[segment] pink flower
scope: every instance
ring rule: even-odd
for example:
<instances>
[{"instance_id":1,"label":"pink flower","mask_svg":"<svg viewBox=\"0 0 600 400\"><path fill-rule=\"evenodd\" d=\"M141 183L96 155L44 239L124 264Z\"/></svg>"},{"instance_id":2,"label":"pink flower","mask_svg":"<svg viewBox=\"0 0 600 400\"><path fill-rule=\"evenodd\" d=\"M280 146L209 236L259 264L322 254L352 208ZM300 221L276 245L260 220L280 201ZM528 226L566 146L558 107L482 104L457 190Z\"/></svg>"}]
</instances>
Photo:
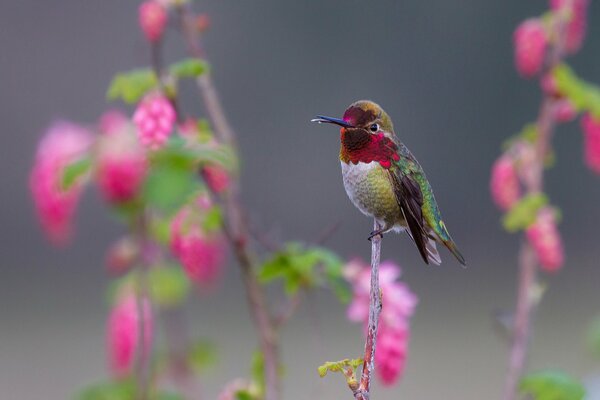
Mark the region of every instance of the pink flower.
<instances>
[{"instance_id":1,"label":"pink flower","mask_svg":"<svg viewBox=\"0 0 600 400\"><path fill-rule=\"evenodd\" d=\"M503 155L493 164L490 185L490 189L492 196L492 198L499 208L506 211L510 209L521 197L521 191L517 174L513 160L507 155Z\"/></svg>"},{"instance_id":2,"label":"pink flower","mask_svg":"<svg viewBox=\"0 0 600 400\"><path fill-rule=\"evenodd\" d=\"M30 175L29 184L39 219L44 230L53 243L60 245L68 242L72 229L72 221L84 183L80 179L65 190L62 186L64 168L84 156L92 144L92 136L88 130L82 127L66 121L59 121L52 124L38 145L33 168Z\"/></svg>"},{"instance_id":3,"label":"pink flower","mask_svg":"<svg viewBox=\"0 0 600 400\"><path fill-rule=\"evenodd\" d=\"M181 263L189 279L203 288L207 288L213 285L222 273L226 256L226 247L224 239L220 231L208 231L202 227L207 212L213 205L209 203L207 197L201 196L197 203L192 206L183 207L174 218L171 223L171 250Z\"/></svg>"},{"instance_id":4,"label":"pink flower","mask_svg":"<svg viewBox=\"0 0 600 400\"><path fill-rule=\"evenodd\" d=\"M113 307L108 320L107 335L108 356L110 369L114 376L121 378L125 377L130 374L133 367L136 352L141 350L138 347L140 320L139 322L140 315L137 300L134 296L130 294L120 299L117 304ZM153 335L153 322L151 309L149 301L145 298L142 302L143 315L144 347L144 354L149 357Z\"/></svg>"},{"instance_id":5,"label":"pink flower","mask_svg":"<svg viewBox=\"0 0 600 400\"><path fill-rule=\"evenodd\" d=\"M215 193L220 194L224 192L229 188L231 181L228 172L222 167L218 165L207 165L202 168L202 176L205 182L210 189Z\"/></svg>"},{"instance_id":6,"label":"pink flower","mask_svg":"<svg viewBox=\"0 0 600 400\"><path fill-rule=\"evenodd\" d=\"M544 62L547 44L547 36L542 22L538 19L529 19L524 21L518 26L513 35L515 62L516 67L518 71L522 76L527 78L532 77L540 71Z\"/></svg>"},{"instance_id":7,"label":"pink flower","mask_svg":"<svg viewBox=\"0 0 600 400\"><path fill-rule=\"evenodd\" d=\"M555 106L553 111L555 120L562 123L570 122L574 120L577 116L577 110L571 101L565 98L558 100L555 104Z\"/></svg>"},{"instance_id":8,"label":"pink flower","mask_svg":"<svg viewBox=\"0 0 600 400\"><path fill-rule=\"evenodd\" d=\"M543 91L547 94L554 97L559 97L562 95L558 89L557 85L552 72L544 74L540 80L540 86Z\"/></svg>"},{"instance_id":9,"label":"pink flower","mask_svg":"<svg viewBox=\"0 0 600 400\"><path fill-rule=\"evenodd\" d=\"M581 120L581 124L584 134L584 145L585 159L586 163L590 169L599 174L600 174L600 118L596 118L587 112Z\"/></svg>"},{"instance_id":10,"label":"pink flower","mask_svg":"<svg viewBox=\"0 0 600 400\"><path fill-rule=\"evenodd\" d=\"M176 116L171 102L165 97L159 94L154 93L147 96L139 103L133 117L133 120L137 128L138 136L143 145L151 149L156 150L163 146L172 132Z\"/></svg>"},{"instance_id":11,"label":"pink flower","mask_svg":"<svg viewBox=\"0 0 600 400\"><path fill-rule=\"evenodd\" d=\"M386 385L391 385L402 375L407 353L409 334L409 319L413 315L418 299L410 290L407 285L397 280L401 273L400 268L392 262L387 261L380 264L379 277L383 305L380 317L378 336L378 341L375 358L376 370L381 381ZM347 316L352 321L361 322L366 329L368 323L370 288L370 266L361 261L354 260L346 265L344 273L346 277L352 285L354 294L353 299L347 310Z\"/></svg>"},{"instance_id":12,"label":"pink flower","mask_svg":"<svg viewBox=\"0 0 600 400\"><path fill-rule=\"evenodd\" d=\"M139 23L142 30L148 41L153 42L159 41L163 34L168 21L168 15L164 6L158 1L149 0L142 3L139 8Z\"/></svg>"},{"instance_id":13,"label":"pink flower","mask_svg":"<svg viewBox=\"0 0 600 400\"><path fill-rule=\"evenodd\" d=\"M556 225L555 212L550 208L544 208L538 212L537 218L534 224L527 228L526 233L527 238L530 244L533 248L536 254L541 267L548 272L552 272L556 271L562 267L564 260L564 253L561 238Z\"/></svg>"},{"instance_id":14,"label":"pink flower","mask_svg":"<svg viewBox=\"0 0 600 400\"><path fill-rule=\"evenodd\" d=\"M588 0L551 0L550 3L551 9L556 12L559 12L563 11L568 13L570 18L566 30L565 51L570 54L576 53L581 47L586 34L587 26L587 16ZM566 9L571 5L570 10Z\"/></svg>"},{"instance_id":15,"label":"pink flower","mask_svg":"<svg viewBox=\"0 0 600 400\"><path fill-rule=\"evenodd\" d=\"M146 177L148 166L145 151L139 144L136 138L133 126L129 122L123 114L112 111L101 117L100 125L103 130L103 134L100 138L96 173L99 189L108 202L116 205L128 202L136 198Z\"/></svg>"}]
</instances>

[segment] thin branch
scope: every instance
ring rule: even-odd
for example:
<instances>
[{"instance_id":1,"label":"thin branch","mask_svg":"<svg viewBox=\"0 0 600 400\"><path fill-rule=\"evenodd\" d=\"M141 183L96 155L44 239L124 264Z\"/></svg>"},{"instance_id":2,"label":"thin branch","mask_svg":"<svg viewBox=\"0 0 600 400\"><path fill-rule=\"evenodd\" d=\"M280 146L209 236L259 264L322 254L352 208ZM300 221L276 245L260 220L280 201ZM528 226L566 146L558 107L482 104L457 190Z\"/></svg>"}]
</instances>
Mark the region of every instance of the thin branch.
<instances>
[{"instance_id":1,"label":"thin branch","mask_svg":"<svg viewBox=\"0 0 600 400\"><path fill-rule=\"evenodd\" d=\"M369 400L373 372L375 368L374 364L377 340L379 316L381 311L381 294L379 284L379 270L382 236L378 235L372 238L371 271L370 304L369 302L369 317L365 347L364 359L359 388L353 392L356 400ZM381 228L377 221L374 221L374 231L380 230Z\"/></svg>"},{"instance_id":2,"label":"thin branch","mask_svg":"<svg viewBox=\"0 0 600 400\"><path fill-rule=\"evenodd\" d=\"M241 270L252 317L259 334L260 347L263 354L265 367L265 400L278 400L280 393L279 358L278 339L272 316L267 306L265 293L257 280L255 273L256 262L255 257L248 245L249 235L239 194L240 192L239 180L235 179L231 183L228 193L222 197L225 207L225 227L226 235L235 255ZM197 84L217 137L219 141L230 146L237 152L237 142L235 134L226 117L217 92L213 84L210 73L206 73L197 78ZM198 33L194 25L194 16L189 4L182 4L177 7L180 28L191 56L198 58L203 58L204 54L198 38Z\"/></svg>"},{"instance_id":3,"label":"thin branch","mask_svg":"<svg viewBox=\"0 0 600 400\"><path fill-rule=\"evenodd\" d=\"M136 376L137 386L136 399L141 400L145 400L149 399L150 393L151 369L151 358L153 346L151 339L153 335L145 330L150 326L146 318L151 318L152 308L149 294L148 279L148 271L152 263L154 251L153 245L148 233L148 216L146 210L142 210L137 223L137 231L141 252L141 261L139 266L138 281L136 296L138 331L136 355ZM147 310L145 304L150 304ZM147 341L150 341L147 346Z\"/></svg>"},{"instance_id":4,"label":"thin branch","mask_svg":"<svg viewBox=\"0 0 600 400\"><path fill-rule=\"evenodd\" d=\"M514 400L517 395L517 387L526 365L528 352L528 346L531 334L531 322L535 307L535 300L533 294L536 284L537 260L534 252L527 240L523 237L519 258L519 271L517 300L514 329L509 359L508 371L505 384L503 400ZM528 195L543 192L544 182L543 172L546 158L555 126L554 109L557 101L550 94L544 94L536 125L538 134L535 146L535 160L532 165L531 178L524 181ZM565 34L566 25L569 17L563 13L559 13L554 25L555 33L555 43L551 46L545 73L550 72L555 66L559 64L564 56ZM571 8L574 0L568 1L564 8Z\"/></svg>"}]
</instances>

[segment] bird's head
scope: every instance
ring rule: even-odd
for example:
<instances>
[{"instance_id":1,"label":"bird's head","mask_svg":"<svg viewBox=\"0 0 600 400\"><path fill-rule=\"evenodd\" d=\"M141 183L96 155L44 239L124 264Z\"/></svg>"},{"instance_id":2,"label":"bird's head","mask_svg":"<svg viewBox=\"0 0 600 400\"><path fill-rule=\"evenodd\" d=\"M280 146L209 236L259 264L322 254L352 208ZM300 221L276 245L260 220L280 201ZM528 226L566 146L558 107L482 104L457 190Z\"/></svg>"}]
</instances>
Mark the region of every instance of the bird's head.
<instances>
[{"instance_id":1,"label":"bird's head","mask_svg":"<svg viewBox=\"0 0 600 400\"><path fill-rule=\"evenodd\" d=\"M391 118L388 115L378 104L368 100L361 100L353 103L346 109L341 119L332 117L322 116L317 116L312 122L335 124L341 126L342 133L350 131L355 133L359 133L374 135L383 133L384 135L390 137L393 133L393 126Z\"/></svg>"}]
</instances>

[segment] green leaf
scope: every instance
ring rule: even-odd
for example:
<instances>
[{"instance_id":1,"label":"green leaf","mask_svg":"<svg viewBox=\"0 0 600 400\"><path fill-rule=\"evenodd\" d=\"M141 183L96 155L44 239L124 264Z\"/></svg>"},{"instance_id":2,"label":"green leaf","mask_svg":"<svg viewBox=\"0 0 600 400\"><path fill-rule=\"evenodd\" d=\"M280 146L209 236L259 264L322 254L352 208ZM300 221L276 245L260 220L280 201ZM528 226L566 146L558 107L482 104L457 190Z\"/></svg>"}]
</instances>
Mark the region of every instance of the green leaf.
<instances>
[{"instance_id":1,"label":"green leaf","mask_svg":"<svg viewBox=\"0 0 600 400\"><path fill-rule=\"evenodd\" d=\"M252 359L251 372L252 379L256 383L258 387L259 393L264 393L265 384L264 357L263 353L259 351L255 351Z\"/></svg>"},{"instance_id":2,"label":"green leaf","mask_svg":"<svg viewBox=\"0 0 600 400\"><path fill-rule=\"evenodd\" d=\"M186 299L190 290L190 283L183 270L179 267L155 267L149 271L148 276L151 298L159 305L166 308L176 306L182 304Z\"/></svg>"},{"instance_id":3,"label":"green leaf","mask_svg":"<svg viewBox=\"0 0 600 400\"><path fill-rule=\"evenodd\" d=\"M597 317L592 323L588 330L587 337L587 342L593 354L600 357L600 317Z\"/></svg>"},{"instance_id":4,"label":"green leaf","mask_svg":"<svg viewBox=\"0 0 600 400\"><path fill-rule=\"evenodd\" d=\"M531 194L524 197L507 212L502 219L502 223L504 227L508 232L513 233L525 229L535 221L538 210L548 203L548 199L546 195L539 193L537 194Z\"/></svg>"},{"instance_id":5,"label":"green leaf","mask_svg":"<svg viewBox=\"0 0 600 400\"><path fill-rule=\"evenodd\" d=\"M203 225L203 230L206 232L212 232L217 231L221 229L223 220L222 216L222 212L221 208L217 206L213 206L204 216Z\"/></svg>"},{"instance_id":6,"label":"green leaf","mask_svg":"<svg viewBox=\"0 0 600 400\"><path fill-rule=\"evenodd\" d=\"M585 390L581 383L563 372L548 370L526 375L521 381L519 387L520 392L524 395L530 396L535 400L582 400L585 395Z\"/></svg>"},{"instance_id":7,"label":"green leaf","mask_svg":"<svg viewBox=\"0 0 600 400\"><path fill-rule=\"evenodd\" d=\"M552 69L553 77L556 83L558 91L565 95L573 104L579 110L586 110L592 113L595 117L600 117L600 88L579 78L569 66L562 64Z\"/></svg>"},{"instance_id":8,"label":"green leaf","mask_svg":"<svg viewBox=\"0 0 600 400\"><path fill-rule=\"evenodd\" d=\"M90 171L92 165L92 161L90 157L85 157L66 166L63 170L61 185L62 190L67 190L71 188L77 181Z\"/></svg>"},{"instance_id":9,"label":"green leaf","mask_svg":"<svg viewBox=\"0 0 600 400\"><path fill-rule=\"evenodd\" d=\"M208 368L213 366L218 362L218 357L216 347L213 343L206 340L201 339L196 341L192 346L188 354L188 360L191 366L198 372L204 372Z\"/></svg>"},{"instance_id":10,"label":"green leaf","mask_svg":"<svg viewBox=\"0 0 600 400\"><path fill-rule=\"evenodd\" d=\"M334 253L318 246L306 248L300 243L293 242L286 244L284 250L277 252L265 261L258 273L259 282L268 283L277 279L283 280L284 287L286 294L293 295L302 287L308 288L329 285L340 299L348 299L349 295L342 274L342 260Z\"/></svg>"},{"instance_id":11,"label":"green leaf","mask_svg":"<svg viewBox=\"0 0 600 400\"><path fill-rule=\"evenodd\" d=\"M352 368L352 370L356 370L359 366L363 364L363 358L357 358L355 359L344 359L339 361L327 362L318 367L318 373L320 377L324 377L329 372L344 372L344 370L348 368Z\"/></svg>"},{"instance_id":12,"label":"green leaf","mask_svg":"<svg viewBox=\"0 0 600 400\"><path fill-rule=\"evenodd\" d=\"M209 68L207 63L198 59L190 58L178 62L170 66L169 70L172 75L178 78L194 78L199 76L207 72Z\"/></svg>"},{"instance_id":13,"label":"green leaf","mask_svg":"<svg viewBox=\"0 0 600 400\"><path fill-rule=\"evenodd\" d=\"M124 380L126 381L104 382L91 385L84 389L79 393L74 397L79 400L135 400L136 386L131 380Z\"/></svg>"},{"instance_id":14,"label":"green leaf","mask_svg":"<svg viewBox=\"0 0 600 400\"><path fill-rule=\"evenodd\" d=\"M240 390L235 393L235 398L238 400L253 400L257 399L248 391L246 390Z\"/></svg>"},{"instance_id":15,"label":"green leaf","mask_svg":"<svg viewBox=\"0 0 600 400\"><path fill-rule=\"evenodd\" d=\"M195 179L195 175L190 171L179 167L175 165L160 165L153 168L146 180L143 190L143 198L149 205L166 211L175 210L189 200L190 196L200 188L199 182Z\"/></svg>"},{"instance_id":16,"label":"green leaf","mask_svg":"<svg viewBox=\"0 0 600 400\"><path fill-rule=\"evenodd\" d=\"M150 69L137 69L131 71L120 73L115 76L111 82L107 94L107 98L110 100L122 99L126 103L130 104L137 103L144 95L158 86L158 80L154 72Z\"/></svg>"}]
</instances>

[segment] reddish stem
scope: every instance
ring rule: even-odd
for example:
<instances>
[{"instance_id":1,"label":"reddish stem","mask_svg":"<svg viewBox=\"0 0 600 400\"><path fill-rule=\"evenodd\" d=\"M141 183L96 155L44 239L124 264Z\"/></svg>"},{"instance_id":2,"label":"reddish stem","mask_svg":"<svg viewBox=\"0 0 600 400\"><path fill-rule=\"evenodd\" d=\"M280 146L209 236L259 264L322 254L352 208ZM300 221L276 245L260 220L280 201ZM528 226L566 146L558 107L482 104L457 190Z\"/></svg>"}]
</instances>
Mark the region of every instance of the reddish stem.
<instances>
[{"instance_id":1,"label":"reddish stem","mask_svg":"<svg viewBox=\"0 0 600 400\"><path fill-rule=\"evenodd\" d=\"M531 334L531 322L535 307L535 299L533 295L536 283L537 261L534 251L525 238L523 238L519 258L519 271L517 301L515 316L515 321L504 393L503 400L512 400L516 398L519 381L524 371L527 360L529 342ZM543 172L546 158L556 123L554 116L554 111L556 100L549 94L544 94L537 121L537 139L535 143L535 160L532 166L531 177L524 182L527 194L542 193L544 185ZM550 73L555 66L559 64L564 56L565 30L568 16L561 12L554 23L555 43L550 47L547 65L545 73ZM573 0L563 7L570 10Z\"/></svg>"}]
</instances>

